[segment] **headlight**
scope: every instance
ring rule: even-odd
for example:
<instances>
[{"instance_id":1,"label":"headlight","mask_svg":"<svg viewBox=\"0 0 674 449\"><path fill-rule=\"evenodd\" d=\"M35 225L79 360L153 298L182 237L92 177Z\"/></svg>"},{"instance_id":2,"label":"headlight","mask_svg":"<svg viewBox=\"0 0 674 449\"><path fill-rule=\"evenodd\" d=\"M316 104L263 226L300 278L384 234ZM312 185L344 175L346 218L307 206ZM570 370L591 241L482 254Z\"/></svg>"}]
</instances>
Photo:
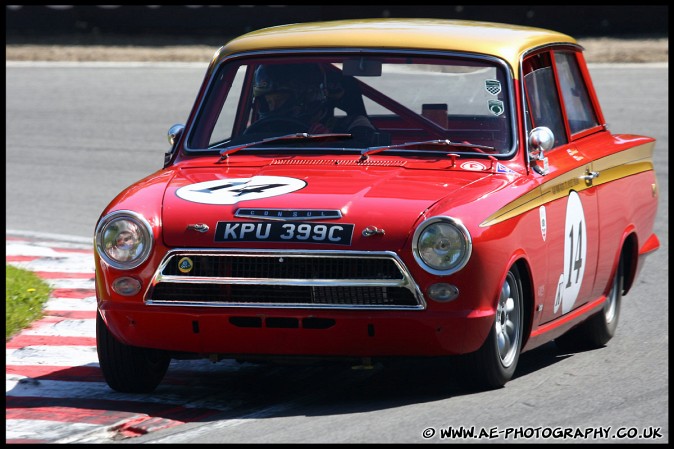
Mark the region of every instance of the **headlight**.
<instances>
[{"instance_id":1,"label":"headlight","mask_svg":"<svg viewBox=\"0 0 674 449\"><path fill-rule=\"evenodd\" d=\"M97 251L101 258L114 268L123 269L132 269L143 263L149 256L153 242L152 228L145 218L138 214L130 211L115 211L101 219L97 226L95 235Z\"/></svg>"},{"instance_id":2,"label":"headlight","mask_svg":"<svg viewBox=\"0 0 674 449\"><path fill-rule=\"evenodd\" d=\"M422 222L415 231L412 244L414 257L421 267L427 272L438 275L449 275L463 268L469 260L472 250L472 243L470 235L465 227L460 221L447 217L432 217Z\"/></svg>"}]
</instances>

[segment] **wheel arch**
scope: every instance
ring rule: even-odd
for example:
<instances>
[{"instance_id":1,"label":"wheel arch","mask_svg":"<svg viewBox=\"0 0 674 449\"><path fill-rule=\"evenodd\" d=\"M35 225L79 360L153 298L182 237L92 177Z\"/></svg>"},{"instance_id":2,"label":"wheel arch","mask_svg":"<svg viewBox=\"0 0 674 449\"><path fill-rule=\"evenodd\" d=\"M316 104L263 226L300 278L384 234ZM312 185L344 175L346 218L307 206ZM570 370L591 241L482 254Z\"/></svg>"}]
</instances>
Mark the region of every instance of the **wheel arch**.
<instances>
[{"instance_id":1,"label":"wheel arch","mask_svg":"<svg viewBox=\"0 0 674 449\"><path fill-rule=\"evenodd\" d=\"M616 271L620 261L621 257L622 259L624 269L623 273L624 277L623 279L622 294L623 296L627 294L631 288L636 277L636 273L638 262L639 253L638 252L638 243L636 233L633 231L627 234L624 238L620 250L616 256L614 266Z\"/></svg>"},{"instance_id":2,"label":"wheel arch","mask_svg":"<svg viewBox=\"0 0 674 449\"><path fill-rule=\"evenodd\" d=\"M523 305L523 318L522 341L522 349L526 346L533 327L533 321L535 314L535 301L532 276L531 268L527 260L523 256L513 262L510 266L516 266L520 276L524 304Z\"/></svg>"}]
</instances>

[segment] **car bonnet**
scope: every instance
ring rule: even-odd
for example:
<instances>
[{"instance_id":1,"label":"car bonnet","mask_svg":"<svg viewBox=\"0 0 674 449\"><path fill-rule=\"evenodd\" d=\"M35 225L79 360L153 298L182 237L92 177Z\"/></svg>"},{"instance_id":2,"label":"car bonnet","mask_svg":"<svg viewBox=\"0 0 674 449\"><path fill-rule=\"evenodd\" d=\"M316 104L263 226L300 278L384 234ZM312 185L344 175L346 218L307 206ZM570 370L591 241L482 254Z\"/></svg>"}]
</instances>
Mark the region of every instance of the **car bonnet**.
<instances>
[{"instance_id":1,"label":"car bonnet","mask_svg":"<svg viewBox=\"0 0 674 449\"><path fill-rule=\"evenodd\" d=\"M395 250L402 247L419 219L432 205L484 177L490 173L461 170L412 170L399 163L334 167L334 162L322 161L321 164L284 164L260 166L224 167L215 170L211 167L194 167L179 169L166 189L162 215L163 240L166 245L172 247L213 247L236 246L283 248L287 246L297 248L311 244L312 249L322 245L326 249L345 249L322 241L292 242L249 241L243 242L215 242L215 231L219 222L234 224L238 222L260 223L273 221L353 224L352 249L383 250ZM377 239L364 235L363 230L374 228L385 231Z\"/></svg>"}]
</instances>

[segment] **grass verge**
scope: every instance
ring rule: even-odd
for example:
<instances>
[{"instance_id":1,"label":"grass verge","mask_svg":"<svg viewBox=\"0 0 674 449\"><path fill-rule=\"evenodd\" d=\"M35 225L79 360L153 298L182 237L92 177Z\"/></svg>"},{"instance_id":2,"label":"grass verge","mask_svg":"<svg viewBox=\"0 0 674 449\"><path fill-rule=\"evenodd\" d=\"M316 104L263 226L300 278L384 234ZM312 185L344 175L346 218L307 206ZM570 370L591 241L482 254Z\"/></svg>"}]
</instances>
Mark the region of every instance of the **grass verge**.
<instances>
[{"instance_id":1,"label":"grass verge","mask_svg":"<svg viewBox=\"0 0 674 449\"><path fill-rule=\"evenodd\" d=\"M32 272L14 267L10 265L6 265L6 341L15 335L34 321L42 317L44 305L48 299L51 292L50 286Z\"/></svg>"}]
</instances>

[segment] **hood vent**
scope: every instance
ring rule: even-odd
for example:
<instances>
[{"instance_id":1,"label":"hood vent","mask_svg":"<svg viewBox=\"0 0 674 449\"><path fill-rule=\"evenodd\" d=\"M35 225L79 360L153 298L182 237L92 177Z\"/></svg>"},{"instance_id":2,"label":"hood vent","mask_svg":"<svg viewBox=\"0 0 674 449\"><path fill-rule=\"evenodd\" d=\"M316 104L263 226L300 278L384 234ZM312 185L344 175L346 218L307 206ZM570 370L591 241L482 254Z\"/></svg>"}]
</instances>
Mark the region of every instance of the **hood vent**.
<instances>
[{"instance_id":1,"label":"hood vent","mask_svg":"<svg viewBox=\"0 0 674 449\"><path fill-rule=\"evenodd\" d=\"M308 159L276 159L269 165L310 165L353 166L383 166L400 167L406 165L407 161L391 160L369 160L361 161L357 159Z\"/></svg>"}]
</instances>

